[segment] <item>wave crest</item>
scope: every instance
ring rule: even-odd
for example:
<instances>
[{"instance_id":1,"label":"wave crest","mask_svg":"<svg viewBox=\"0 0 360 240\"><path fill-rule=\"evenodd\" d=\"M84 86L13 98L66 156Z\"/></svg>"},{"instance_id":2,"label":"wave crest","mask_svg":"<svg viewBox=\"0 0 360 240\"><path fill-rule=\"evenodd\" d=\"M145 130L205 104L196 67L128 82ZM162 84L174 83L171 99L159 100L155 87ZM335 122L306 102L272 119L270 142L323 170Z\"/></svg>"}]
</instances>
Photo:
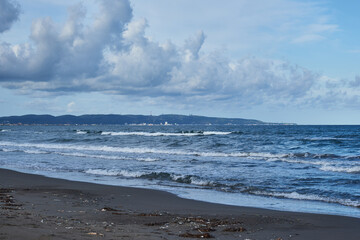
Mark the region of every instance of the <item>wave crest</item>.
<instances>
[{"instance_id":1,"label":"wave crest","mask_svg":"<svg viewBox=\"0 0 360 240\"><path fill-rule=\"evenodd\" d=\"M150 137L163 136L197 136L216 135L227 135L232 133L233 132L228 132L208 131L183 131L175 133L171 132L102 132L101 135L121 136L132 136L130 135L139 136L146 136Z\"/></svg>"},{"instance_id":2,"label":"wave crest","mask_svg":"<svg viewBox=\"0 0 360 240\"><path fill-rule=\"evenodd\" d=\"M253 192L253 194L265 196L269 196L276 197L285 198L289 199L302 200L319 201L331 203L336 203L347 206L356 207L360 207L360 202L348 199L334 199L312 194L302 194L295 192L288 192L290 193L284 192L273 192L255 191L257 192Z\"/></svg>"},{"instance_id":3,"label":"wave crest","mask_svg":"<svg viewBox=\"0 0 360 240\"><path fill-rule=\"evenodd\" d=\"M111 169L112 170L100 169L89 169L83 172L89 174L109 176L118 176L130 178L140 178L149 180L153 180L172 181L180 183L196 185L201 186L209 186L213 183L210 181L202 180L202 179L196 176L192 175L179 175L171 173L163 172L147 172L149 173L134 171L121 170L117 170Z\"/></svg>"}]
</instances>

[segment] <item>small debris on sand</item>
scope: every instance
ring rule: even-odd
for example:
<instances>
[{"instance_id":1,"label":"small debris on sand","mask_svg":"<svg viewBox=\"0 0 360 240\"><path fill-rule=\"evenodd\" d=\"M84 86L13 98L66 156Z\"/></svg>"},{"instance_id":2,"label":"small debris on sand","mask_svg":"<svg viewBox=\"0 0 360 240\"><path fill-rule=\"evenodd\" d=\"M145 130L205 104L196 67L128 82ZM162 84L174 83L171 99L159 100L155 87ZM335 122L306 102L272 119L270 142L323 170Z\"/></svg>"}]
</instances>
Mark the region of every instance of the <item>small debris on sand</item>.
<instances>
[{"instance_id":1,"label":"small debris on sand","mask_svg":"<svg viewBox=\"0 0 360 240\"><path fill-rule=\"evenodd\" d=\"M101 233L91 232L86 233L89 235L96 236L102 236L103 238L104 234Z\"/></svg>"},{"instance_id":2,"label":"small debris on sand","mask_svg":"<svg viewBox=\"0 0 360 240\"><path fill-rule=\"evenodd\" d=\"M119 210L109 207L105 207L101 209L102 212L107 211L119 211Z\"/></svg>"},{"instance_id":3,"label":"small debris on sand","mask_svg":"<svg viewBox=\"0 0 360 240\"><path fill-rule=\"evenodd\" d=\"M142 217L149 216L153 216L151 217L156 216L161 216L164 214L160 213L141 213L137 215L140 216L144 216Z\"/></svg>"},{"instance_id":4,"label":"small debris on sand","mask_svg":"<svg viewBox=\"0 0 360 240\"><path fill-rule=\"evenodd\" d=\"M143 224L146 226L161 226L169 223L167 222L151 222L153 223L149 223Z\"/></svg>"},{"instance_id":5,"label":"small debris on sand","mask_svg":"<svg viewBox=\"0 0 360 240\"><path fill-rule=\"evenodd\" d=\"M181 237L188 238L213 238L213 236L208 233L197 234L185 233L186 234L182 234L178 235Z\"/></svg>"},{"instance_id":6,"label":"small debris on sand","mask_svg":"<svg viewBox=\"0 0 360 240\"><path fill-rule=\"evenodd\" d=\"M225 232L245 232L246 230L245 228L241 227L230 227L223 230ZM276 239L279 240L281 239Z\"/></svg>"}]
</instances>

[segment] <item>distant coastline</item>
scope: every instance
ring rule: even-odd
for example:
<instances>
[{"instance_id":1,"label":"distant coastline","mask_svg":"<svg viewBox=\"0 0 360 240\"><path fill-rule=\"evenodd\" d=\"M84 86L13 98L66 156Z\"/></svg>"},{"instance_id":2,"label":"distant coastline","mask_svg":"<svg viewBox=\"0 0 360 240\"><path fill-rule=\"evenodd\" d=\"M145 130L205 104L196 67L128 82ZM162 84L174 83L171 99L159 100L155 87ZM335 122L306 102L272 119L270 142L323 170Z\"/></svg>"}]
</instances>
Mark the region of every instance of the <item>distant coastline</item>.
<instances>
[{"instance_id":1,"label":"distant coastline","mask_svg":"<svg viewBox=\"0 0 360 240\"><path fill-rule=\"evenodd\" d=\"M252 119L234 118L227 118L211 117L192 115L188 115L166 114L157 116L149 115L127 115L109 114L105 115L101 114L83 115L79 116L69 115L54 116L50 115L41 115L29 114L31 115L16 116L0 117L0 125L149 125L188 125L192 124L205 125L297 125L293 123L270 123Z\"/></svg>"}]
</instances>

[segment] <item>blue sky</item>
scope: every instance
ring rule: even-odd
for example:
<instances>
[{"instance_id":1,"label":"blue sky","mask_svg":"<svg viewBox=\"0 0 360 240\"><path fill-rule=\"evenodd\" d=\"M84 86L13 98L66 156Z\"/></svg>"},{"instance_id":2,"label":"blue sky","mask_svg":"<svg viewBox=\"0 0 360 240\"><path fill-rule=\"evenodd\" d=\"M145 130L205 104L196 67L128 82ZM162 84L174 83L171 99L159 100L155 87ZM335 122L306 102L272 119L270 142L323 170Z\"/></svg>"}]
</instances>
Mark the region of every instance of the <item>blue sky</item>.
<instances>
[{"instance_id":1,"label":"blue sky","mask_svg":"<svg viewBox=\"0 0 360 240\"><path fill-rule=\"evenodd\" d=\"M108 113L123 114L157 114L168 113L205 115L210 116L252 118L272 122L293 122L301 124L360 124L360 32L358 28L360 17L356 10L360 8L360 1L311 1L277 0L270 1L230 0L225 1L205 0L131 0L90 0L86 1L24 0L0 0L0 115L47 114L59 115L66 114Z\"/></svg>"}]
</instances>

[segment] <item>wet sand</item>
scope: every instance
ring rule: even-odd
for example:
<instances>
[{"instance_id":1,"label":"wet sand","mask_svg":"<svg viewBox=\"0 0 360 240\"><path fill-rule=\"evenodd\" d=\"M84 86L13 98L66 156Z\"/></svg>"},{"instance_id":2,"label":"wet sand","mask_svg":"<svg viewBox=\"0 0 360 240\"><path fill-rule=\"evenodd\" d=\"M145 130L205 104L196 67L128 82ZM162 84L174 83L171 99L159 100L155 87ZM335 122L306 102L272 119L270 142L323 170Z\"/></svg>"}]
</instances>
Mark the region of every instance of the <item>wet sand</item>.
<instances>
[{"instance_id":1,"label":"wet sand","mask_svg":"<svg viewBox=\"0 0 360 240\"><path fill-rule=\"evenodd\" d=\"M132 239L188 239L203 238L226 239L272 239L276 240L295 239L317 240L322 239L330 240L335 239L358 240L360 236L360 218L313 214L276 211L256 208L240 207L209 203L181 198L166 192L144 189L112 186L64 180L0 169L0 239Z\"/></svg>"}]
</instances>

